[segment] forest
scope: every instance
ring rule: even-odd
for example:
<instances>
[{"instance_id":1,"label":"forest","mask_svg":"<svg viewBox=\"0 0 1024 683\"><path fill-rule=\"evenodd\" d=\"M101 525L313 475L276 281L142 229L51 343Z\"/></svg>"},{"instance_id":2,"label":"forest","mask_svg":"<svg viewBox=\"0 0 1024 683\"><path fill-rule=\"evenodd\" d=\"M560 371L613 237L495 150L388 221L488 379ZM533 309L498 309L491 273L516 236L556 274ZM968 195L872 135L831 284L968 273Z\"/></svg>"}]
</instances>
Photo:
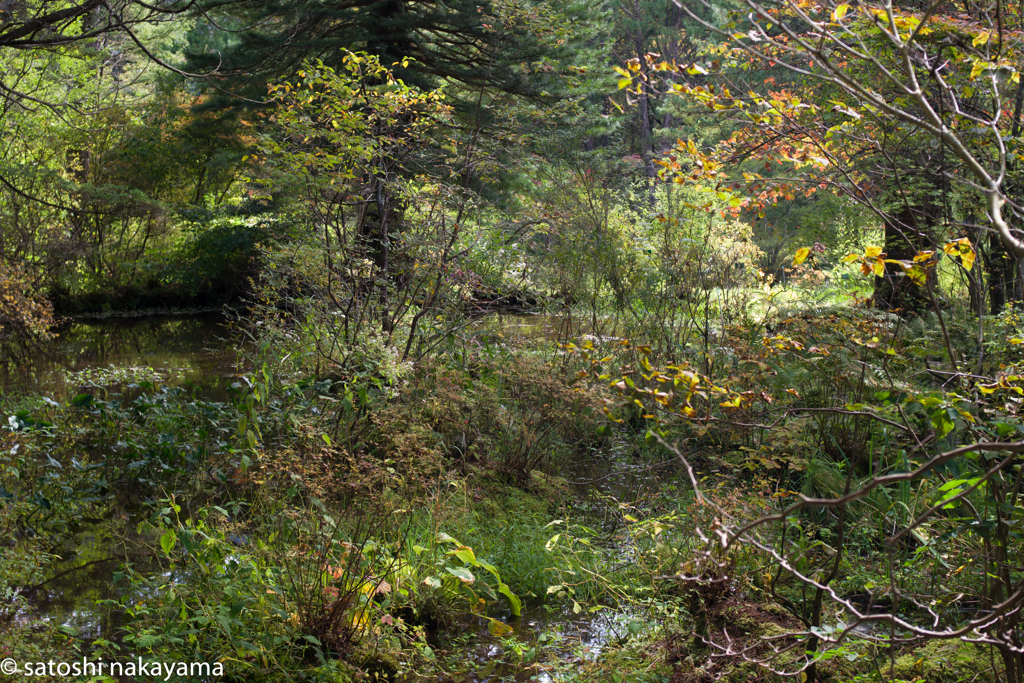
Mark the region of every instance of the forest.
<instances>
[{"instance_id":1,"label":"forest","mask_svg":"<svg viewBox=\"0 0 1024 683\"><path fill-rule=\"evenodd\" d=\"M0 0L0 672L5 680L471 683L768 683L1024 683L1024 3L972 0Z\"/></svg>"}]
</instances>

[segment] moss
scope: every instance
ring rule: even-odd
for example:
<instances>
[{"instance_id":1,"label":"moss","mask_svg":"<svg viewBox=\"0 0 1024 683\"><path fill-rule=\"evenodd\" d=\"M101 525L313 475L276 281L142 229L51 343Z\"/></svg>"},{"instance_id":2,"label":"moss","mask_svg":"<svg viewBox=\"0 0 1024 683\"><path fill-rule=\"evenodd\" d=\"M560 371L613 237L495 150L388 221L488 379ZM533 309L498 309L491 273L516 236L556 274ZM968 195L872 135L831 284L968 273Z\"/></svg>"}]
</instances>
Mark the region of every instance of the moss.
<instances>
[{"instance_id":1,"label":"moss","mask_svg":"<svg viewBox=\"0 0 1024 683\"><path fill-rule=\"evenodd\" d=\"M786 609L774 603L756 604L748 604L735 601L731 601L713 615L715 623L728 628L730 632L734 632L759 638L767 636L791 633L795 630L802 630Z\"/></svg>"},{"instance_id":2,"label":"moss","mask_svg":"<svg viewBox=\"0 0 1024 683\"><path fill-rule=\"evenodd\" d=\"M377 652L370 655L360 657L358 653L349 656L348 661L357 667L361 673L350 677L354 679L364 679L368 676L371 681L392 681L396 680L401 667L395 655L389 652Z\"/></svg>"},{"instance_id":3,"label":"moss","mask_svg":"<svg viewBox=\"0 0 1024 683\"><path fill-rule=\"evenodd\" d=\"M772 680L776 678L766 669L747 659L764 660L773 656L772 648L792 644L791 635L804 629L787 610L777 604L748 602L733 595L720 601L713 601L707 608L707 632L705 636L722 643L726 632L732 652L744 651L745 656L726 656L706 644L701 637L691 637L681 634L665 642L669 660L677 663L672 683L708 683L712 681L731 681L747 683ZM795 660L802 655L797 647L775 656L773 667L791 670L799 666ZM714 651L715 657L708 658Z\"/></svg>"},{"instance_id":4,"label":"moss","mask_svg":"<svg viewBox=\"0 0 1024 683\"><path fill-rule=\"evenodd\" d=\"M541 499L550 507L559 505L573 494L566 478L546 474L535 470L531 473L530 488L535 497Z\"/></svg>"},{"instance_id":5,"label":"moss","mask_svg":"<svg viewBox=\"0 0 1024 683\"><path fill-rule=\"evenodd\" d=\"M991 664L987 649L955 640L936 640L898 658L895 663L892 678L904 680L922 679L924 683L956 683L960 681L994 681L990 668Z\"/></svg>"},{"instance_id":6,"label":"moss","mask_svg":"<svg viewBox=\"0 0 1024 683\"><path fill-rule=\"evenodd\" d=\"M525 489L504 482L486 472L477 471L478 477L475 482L486 495L479 503L480 513L492 519L501 519L511 515L520 518L524 516L545 517L568 499L572 493L566 480L560 477L550 476L538 471L531 472L529 488Z\"/></svg>"},{"instance_id":7,"label":"moss","mask_svg":"<svg viewBox=\"0 0 1024 683\"><path fill-rule=\"evenodd\" d=\"M791 613L787 609L780 605L773 603L766 603L759 606L761 610L780 619L784 619L788 620L793 618Z\"/></svg>"},{"instance_id":8,"label":"moss","mask_svg":"<svg viewBox=\"0 0 1024 683\"><path fill-rule=\"evenodd\" d=\"M751 662L743 661L733 667L725 673L720 680L730 683L747 683L764 679L767 674L764 669Z\"/></svg>"},{"instance_id":9,"label":"moss","mask_svg":"<svg viewBox=\"0 0 1024 683\"><path fill-rule=\"evenodd\" d=\"M351 672L342 668L337 666L337 662L329 662L329 663L314 670L312 678L313 683L353 683L354 680Z\"/></svg>"}]
</instances>

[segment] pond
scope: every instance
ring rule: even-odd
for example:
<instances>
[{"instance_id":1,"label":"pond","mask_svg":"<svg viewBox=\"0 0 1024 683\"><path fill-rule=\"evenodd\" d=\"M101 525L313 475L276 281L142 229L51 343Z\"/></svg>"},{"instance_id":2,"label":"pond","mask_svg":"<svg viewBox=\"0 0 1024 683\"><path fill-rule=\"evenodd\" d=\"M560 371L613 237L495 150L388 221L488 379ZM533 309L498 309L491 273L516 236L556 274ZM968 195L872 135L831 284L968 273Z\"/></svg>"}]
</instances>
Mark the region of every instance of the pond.
<instances>
[{"instance_id":1,"label":"pond","mask_svg":"<svg viewBox=\"0 0 1024 683\"><path fill-rule=\"evenodd\" d=\"M143 382L173 386L195 386L210 398L222 396L226 387L238 374L238 352L241 335L230 327L223 316L216 314L73 320L55 329L56 337L44 343L29 345L7 342L0 347L0 388L7 393L67 395L95 387L111 387L118 389Z\"/></svg>"},{"instance_id":2,"label":"pond","mask_svg":"<svg viewBox=\"0 0 1024 683\"><path fill-rule=\"evenodd\" d=\"M62 548L54 549L64 558L49 566L46 580L21 590L27 606L14 613L12 620L20 625L30 625L36 619L44 621L55 620L79 636L86 639L115 638L120 629L124 613L120 610L108 610L97 606L97 601L119 599L128 586L123 582L117 586L112 580L127 558L139 572L158 571L156 559L135 529L141 519L122 511L113 511L109 519L89 525L87 529L69 538Z\"/></svg>"},{"instance_id":3,"label":"pond","mask_svg":"<svg viewBox=\"0 0 1024 683\"><path fill-rule=\"evenodd\" d=\"M196 314L73 320L55 328L56 338L42 343L24 344L8 340L0 344L0 389L6 393L68 395L100 386L120 390L147 381L155 385L194 387L207 399L225 398L225 388L239 376L239 351L246 347L245 336L230 325L222 314ZM469 339L496 334L541 342L584 337L593 326L565 316L528 313L507 314L495 313L478 318L460 333Z\"/></svg>"}]
</instances>

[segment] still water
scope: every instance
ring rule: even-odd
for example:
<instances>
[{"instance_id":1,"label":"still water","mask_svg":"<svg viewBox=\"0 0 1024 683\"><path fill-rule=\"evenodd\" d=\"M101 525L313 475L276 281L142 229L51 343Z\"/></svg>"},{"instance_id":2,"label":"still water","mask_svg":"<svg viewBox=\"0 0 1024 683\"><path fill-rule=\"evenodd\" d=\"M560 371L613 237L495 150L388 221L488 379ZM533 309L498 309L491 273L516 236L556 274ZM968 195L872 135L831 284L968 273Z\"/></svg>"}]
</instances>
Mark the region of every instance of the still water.
<instances>
[{"instance_id":1,"label":"still water","mask_svg":"<svg viewBox=\"0 0 1024 683\"><path fill-rule=\"evenodd\" d=\"M207 394L220 395L237 374L241 335L227 324L223 316L208 314L183 316L161 316L74 321L55 328L56 337L46 342L30 345L5 343L0 354L0 387L7 393L66 395L101 387L118 390L145 382L160 385L195 387Z\"/></svg>"},{"instance_id":2,"label":"still water","mask_svg":"<svg viewBox=\"0 0 1024 683\"><path fill-rule=\"evenodd\" d=\"M207 398L223 398L225 388L239 377L240 353L247 347L245 335L230 325L221 314L199 314L75 320L56 327L56 338L40 343L26 344L9 341L0 343L0 390L6 393L68 395L101 387L118 391L146 381L154 385L196 387ZM497 335L510 341L545 343L604 334L606 325L558 315L497 313L478 318L456 333L468 343Z\"/></svg>"}]
</instances>

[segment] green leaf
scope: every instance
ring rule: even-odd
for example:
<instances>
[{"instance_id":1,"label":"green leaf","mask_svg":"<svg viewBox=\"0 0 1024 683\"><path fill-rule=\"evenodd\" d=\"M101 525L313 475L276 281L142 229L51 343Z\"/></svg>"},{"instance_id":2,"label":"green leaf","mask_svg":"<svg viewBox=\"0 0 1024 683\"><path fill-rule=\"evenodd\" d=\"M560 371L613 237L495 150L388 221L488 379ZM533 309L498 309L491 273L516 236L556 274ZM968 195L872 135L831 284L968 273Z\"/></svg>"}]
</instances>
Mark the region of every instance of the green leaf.
<instances>
[{"instance_id":1,"label":"green leaf","mask_svg":"<svg viewBox=\"0 0 1024 683\"><path fill-rule=\"evenodd\" d=\"M938 492L948 491L955 488L956 489L962 488L963 486L968 485L969 480L963 479L954 479L944 484L937 489ZM969 481L977 481L976 479Z\"/></svg>"},{"instance_id":2,"label":"green leaf","mask_svg":"<svg viewBox=\"0 0 1024 683\"><path fill-rule=\"evenodd\" d=\"M445 567L446 571L458 578L466 584L471 584L475 582L475 576L467 569L463 567Z\"/></svg>"},{"instance_id":3,"label":"green leaf","mask_svg":"<svg viewBox=\"0 0 1024 683\"><path fill-rule=\"evenodd\" d=\"M453 554L465 563L465 564L474 566L478 564L473 549L467 546L462 546L451 552Z\"/></svg>"},{"instance_id":4,"label":"green leaf","mask_svg":"<svg viewBox=\"0 0 1024 683\"><path fill-rule=\"evenodd\" d=\"M177 540L177 535L173 530L169 529L160 537L160 544L163 551L166 555L170 556L172 550Z\"/></svg>"},{"instance_id":5,"label":"green leaf","mask_svg":"<svg viewBox=\"0 0 1024 683\"><path fill-rule=\"evenodd\" d=\"M504 583L499 583L498 592L505 597L508 601L512 610L513 615L517 617L521 615L521 600L509 589L508 585Z\"/></svg>"},{"instance_id":6,"label":"green leaf","mask_svg":"<svg viewBox=\"0 0 1024 683\"><path fill-rule=\"evenodd\" d=\"M145 634L135 638L134 643L138 648L149 649L159 641L156 636L149 634Z\"/></svg>"},{"instance_id":7,"label":"green leaf","mask_svg":"<svg viewBox=\"0 0 1024 683\"><path fill-rule=\"evenodd\" d=\"M71 402L71 405L75 407L82 407L90 405L94 399L93 395L86 393L82 393L74 397Z\"/></svg>"}]
</instances>

